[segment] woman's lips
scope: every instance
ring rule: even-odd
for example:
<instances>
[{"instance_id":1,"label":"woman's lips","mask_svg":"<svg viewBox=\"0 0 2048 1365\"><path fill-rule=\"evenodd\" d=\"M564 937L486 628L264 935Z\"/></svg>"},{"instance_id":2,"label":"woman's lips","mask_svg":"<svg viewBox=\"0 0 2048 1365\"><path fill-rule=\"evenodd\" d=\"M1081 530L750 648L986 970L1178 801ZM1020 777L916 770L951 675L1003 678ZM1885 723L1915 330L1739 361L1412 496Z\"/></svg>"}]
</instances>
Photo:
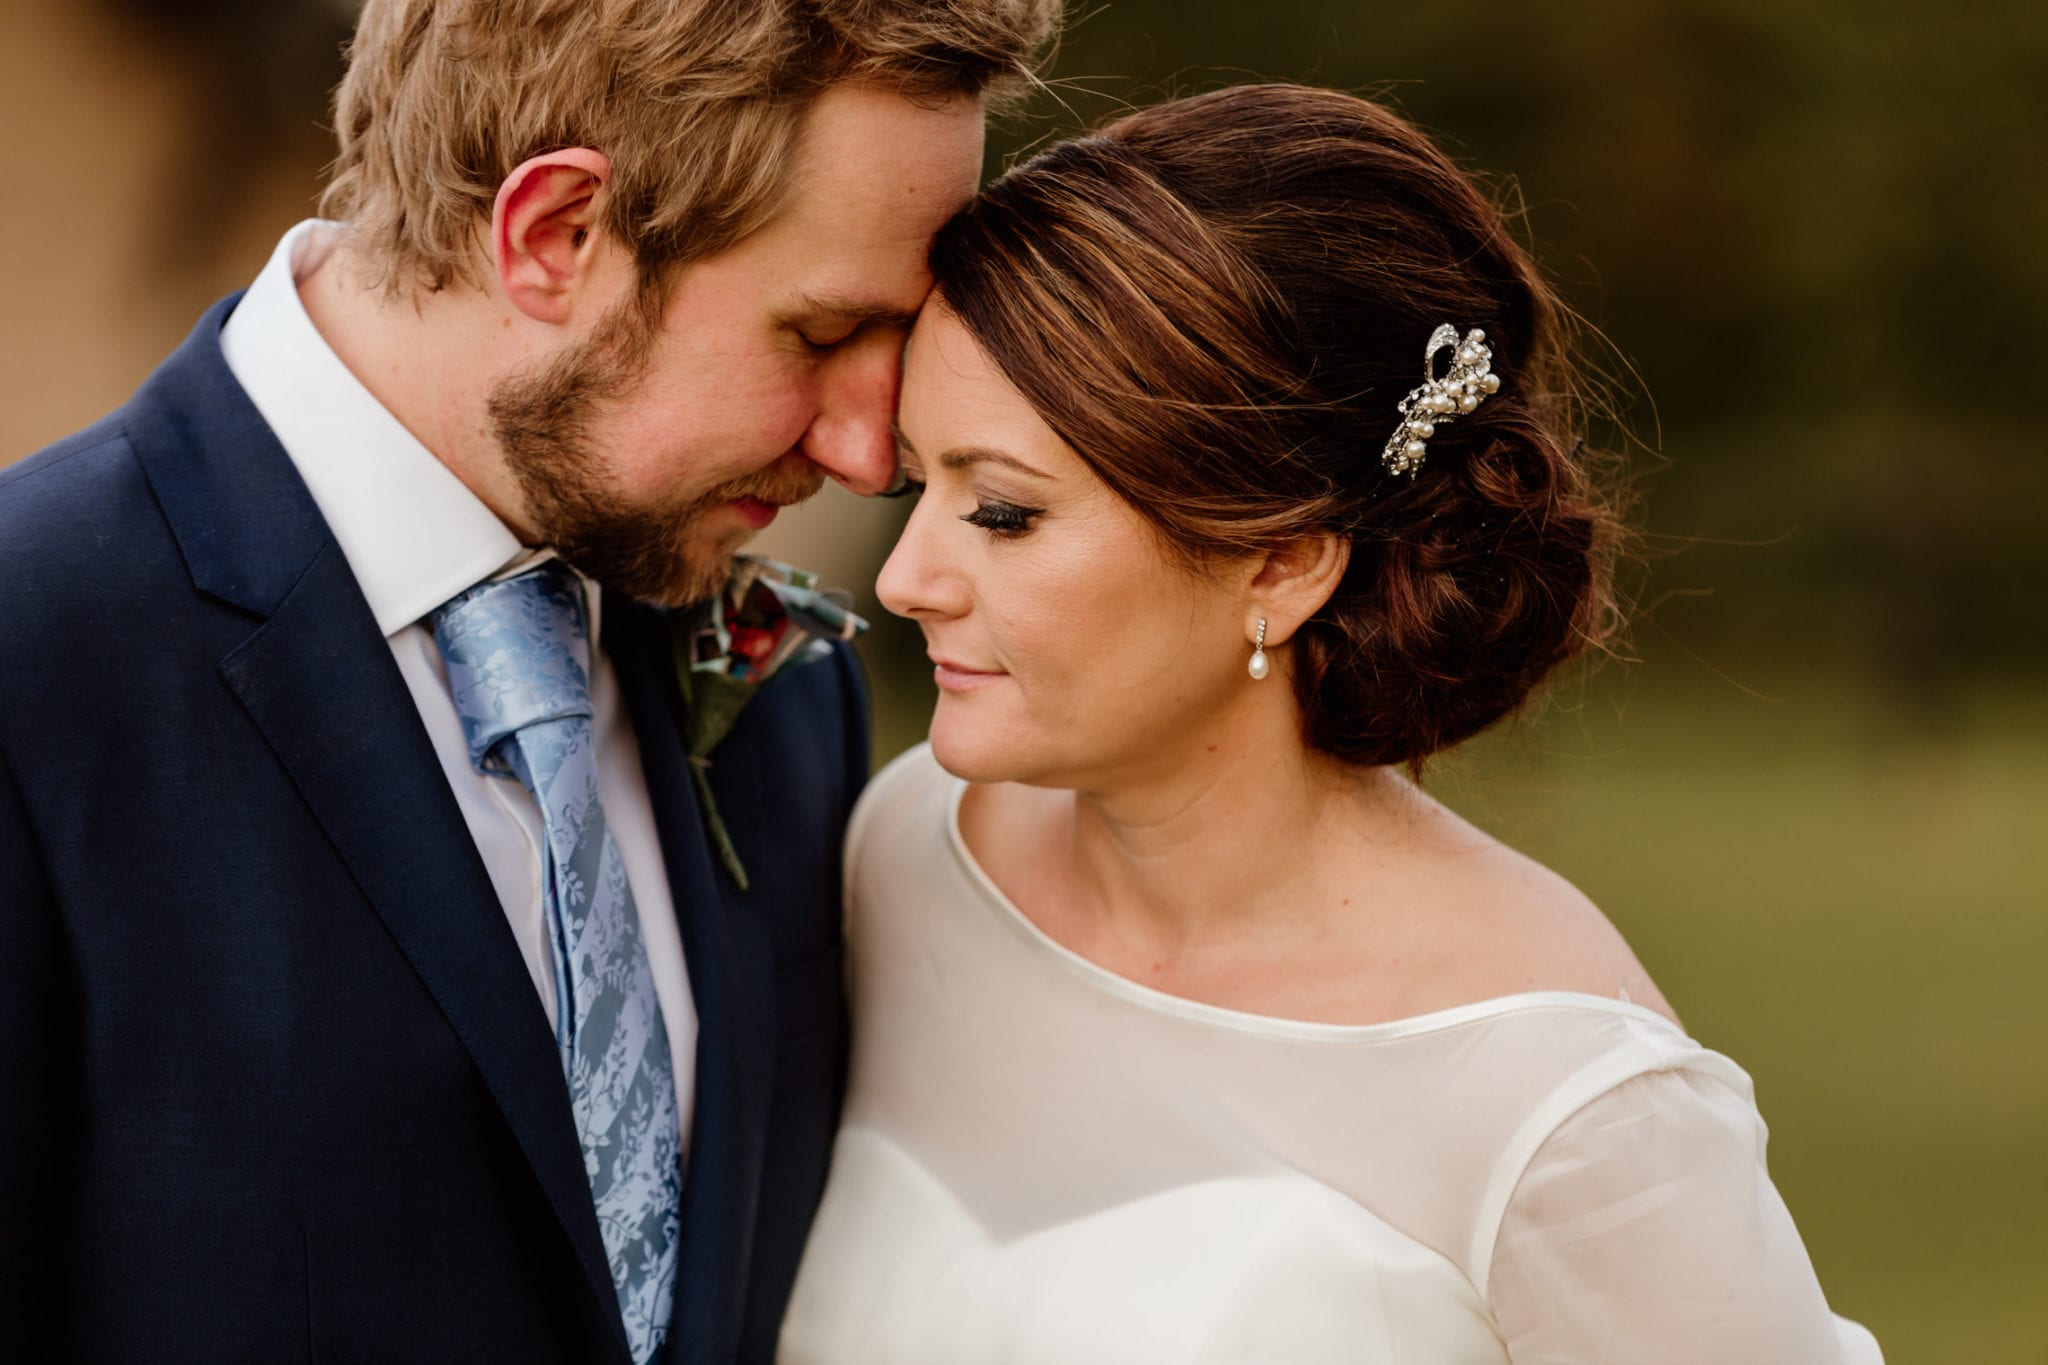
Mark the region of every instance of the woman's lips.
<instances>
[{"instance_id":1,"label":"woman's lips","mask_svg":"<svg viewBox=\"0 0 2048 1365\"><path fill-rule=\"evenodd\" d=\"M972 691L991 684L1006 675L1002 672L972 669L947 660L934 659L934 681L941 690L956 692Z\"/></svg>"},{"instance_id":2,"label":"woman's lips","mask_svg":"<svg viewBox=\"0 0 2048 1365\"><path fill-rule=\"evenodd\" d=\"M756 498L749 497L736 500L731 504L742 520L757 530L764 529L775 519L781 505Z\"/></svg>"}]
</instances>

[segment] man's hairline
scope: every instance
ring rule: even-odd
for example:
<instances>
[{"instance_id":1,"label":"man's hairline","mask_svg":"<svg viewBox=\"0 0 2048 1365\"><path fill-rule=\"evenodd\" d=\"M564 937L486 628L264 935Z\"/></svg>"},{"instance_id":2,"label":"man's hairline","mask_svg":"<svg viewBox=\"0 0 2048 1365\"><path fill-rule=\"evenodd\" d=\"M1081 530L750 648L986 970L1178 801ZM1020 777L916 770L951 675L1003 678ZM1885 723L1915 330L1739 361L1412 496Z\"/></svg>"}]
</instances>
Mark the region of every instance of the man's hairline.
<instances>
[{"instance_id":1,"label":"man's hairline","mask_svg":"<svg viewBox=\"0 0 2048 1365\"><path fill-rule=\"evenodd\" d=\"M894 95L916 108L937 111L962 100L974 105L985 125L988 109L987 91L955 90L942 98L920 97L880 76L849 76L826 85L807 101L800 120L788 166L759 225L710 254L674 261L661 304L661 320L682 286L684 275L696 266L734 252L784 221L799 197L802 179L810 171L809 140L817 109L829 94L841 90L865 89ZM897 306L828 290L802 290L792 298L776 301L777 311L811 308L821 315L910 328L921 309L905 311ZM643 284L645 271L637 255L630 264Z\"/></svg>"}]
</instances>

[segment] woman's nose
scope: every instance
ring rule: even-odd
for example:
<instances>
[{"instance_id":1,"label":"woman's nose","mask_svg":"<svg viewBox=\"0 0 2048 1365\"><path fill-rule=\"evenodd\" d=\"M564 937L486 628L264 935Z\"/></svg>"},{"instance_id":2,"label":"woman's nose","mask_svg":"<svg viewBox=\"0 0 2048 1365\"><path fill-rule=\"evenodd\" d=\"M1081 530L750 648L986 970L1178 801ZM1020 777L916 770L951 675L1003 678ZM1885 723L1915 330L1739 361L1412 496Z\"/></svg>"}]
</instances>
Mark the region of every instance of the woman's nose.
<instances>
[{"instance_id":1,"label":"woman's nose","mask_svg":"<svg viewBox=\"0 0 2048 1365\"><path fill-rule=\"evenodd\" d=\"M914 503L911 515L877 578L876 595L886 609L896 615L918 619L950 618L965 614L966 587L959 573L943 559L942 533L935 523L946 519L937 515L936 504L928 505Z\"/></svg>"}]
</instances>

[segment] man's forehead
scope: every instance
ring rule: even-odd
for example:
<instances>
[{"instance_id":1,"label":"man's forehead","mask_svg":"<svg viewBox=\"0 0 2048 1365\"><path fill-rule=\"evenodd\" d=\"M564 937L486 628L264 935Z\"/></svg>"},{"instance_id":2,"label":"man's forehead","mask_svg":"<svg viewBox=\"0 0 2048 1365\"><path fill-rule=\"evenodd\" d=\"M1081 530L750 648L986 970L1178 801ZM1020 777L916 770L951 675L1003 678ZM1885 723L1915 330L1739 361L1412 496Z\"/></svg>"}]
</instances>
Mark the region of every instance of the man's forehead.
<instances>
[{"instance_id":1,"label":"man's forehead","mask_svg":"<svg viewBox=\"0 0 2048 1365\"><path fill-rule=\"evenodd\" d=\"M842 229L878 236L905 233L921 237L965 203L977 186L982 162L983 122L980 101L959 97L937 105L917 102L899 94L857 87L835 89L820 97L805 124L789 172L787 212L793 217L835 221Z\"/></svg>"},{"instance_id":2,"label":"man's forehead","mask_svg":"<svg viewBox=\"0 0 2048 1365\"><path fill-rule=\"evenodd\" d=\"M916 103L901 95L874 89L840 88L820 97L800 141L782 209L762 232L760 246L780 262L785 285L783 312L802 316L860 322L908 323L930 288L926 258L932 234L972 196L980 169L982 130L980 102L961 99L939 106Z\"/></svg>"}]
</instances>

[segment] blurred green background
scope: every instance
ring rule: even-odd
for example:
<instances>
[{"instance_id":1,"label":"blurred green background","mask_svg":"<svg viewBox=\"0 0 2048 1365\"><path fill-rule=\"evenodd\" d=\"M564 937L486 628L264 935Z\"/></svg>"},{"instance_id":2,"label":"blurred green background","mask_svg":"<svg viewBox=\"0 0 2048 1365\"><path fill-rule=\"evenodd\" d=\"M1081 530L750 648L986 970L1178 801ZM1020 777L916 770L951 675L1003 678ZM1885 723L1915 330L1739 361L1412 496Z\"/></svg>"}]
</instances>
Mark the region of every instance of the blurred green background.
<instances>
[{"instance_id":1,"label":"blurred green background","mask_svg":"<svg viewBox=\"0 0 2048 1365\"><path fill-rule=\"evenodd\" d=\"M1620 924L1696 1034L1747 1066L1772 1129L1771 1163L1837 1309L1872 1326L1893 1362L2041 1362L2048 1352L2048 883L2039 831L2048 821L2048 389L2037 373L2048 352L2047 10L2014 0L1941 7L1828 0L1393 6L1311 0L1082 0L1043 95L992 139L991 166L1126 104L1251 78L1299 79L1382 93L1495 181L1568 297L1612 342L1605 363L1637 397L1625 415L1646 500L1645 563L1629 657L1566 680L1539 707L1445 762L1431 782L1452 804L1581 883ZM351 0L9 0L0 107L41 193L0 224L8 310L0 325L9 400L0 416L1 463L117 404L213 296L248 280L285 227L308 213L328 147L318 127ZM901 509L827 497L777 524L767 548L866 589ZM920 737L932 695L915 635L867 597L882 758Z\"/></svg>"}]
</instances>

